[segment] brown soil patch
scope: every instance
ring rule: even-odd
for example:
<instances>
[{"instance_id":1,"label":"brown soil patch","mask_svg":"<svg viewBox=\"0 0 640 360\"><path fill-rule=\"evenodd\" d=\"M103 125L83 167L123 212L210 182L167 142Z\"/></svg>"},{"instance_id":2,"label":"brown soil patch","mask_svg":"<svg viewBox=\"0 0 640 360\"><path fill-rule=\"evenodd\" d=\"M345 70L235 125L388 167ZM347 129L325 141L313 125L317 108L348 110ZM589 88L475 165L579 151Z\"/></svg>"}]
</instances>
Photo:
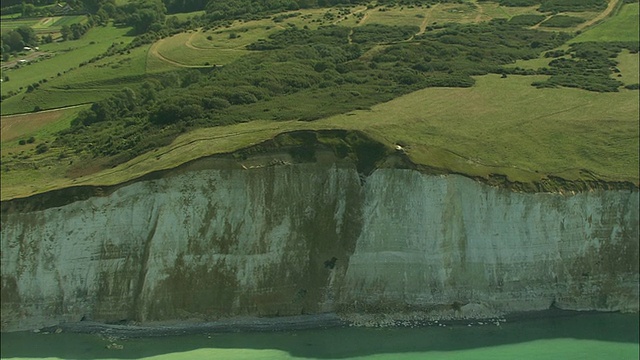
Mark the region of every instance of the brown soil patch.
<instances>
[{"instance_id":1,"label":"brown soil patch","mask_svg":"<svg viewBox=\"0 0 640 360\"><path fill-rule=\"evenodd\" d=\"M594 18L582 24L578 25L577 30L582 30L602 20L611 14L612 11L618 6L619 0L609 0L609 3L607 7L604 11Z\"/></svg>"},{"instance_id":2,"label":"brown soil patch","mask_svg":"<svg viewBox=\"0 0 640 360\"><path fill-rule=\"evenodd\" d=\"M8 141L16 139L27 134L32 133L44 126L60 119L64 114L66 109L61 109L59 110L45 111L33 113L5 116L0 117L0 142Z\"/></svg>"}]
</instances>

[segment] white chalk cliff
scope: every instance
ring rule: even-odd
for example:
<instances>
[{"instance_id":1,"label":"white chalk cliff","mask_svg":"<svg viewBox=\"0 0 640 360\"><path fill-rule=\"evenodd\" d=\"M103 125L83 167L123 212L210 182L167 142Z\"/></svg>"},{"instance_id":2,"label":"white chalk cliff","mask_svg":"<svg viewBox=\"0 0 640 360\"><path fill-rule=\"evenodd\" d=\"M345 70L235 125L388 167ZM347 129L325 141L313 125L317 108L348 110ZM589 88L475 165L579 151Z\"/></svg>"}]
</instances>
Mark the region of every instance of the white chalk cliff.
<instances>
[{"instance_id":1,"label":"white chalk cliff","mask_svg":"<svg viewBox=\"0 0 640 360\"><path fill-rule=\"evenodd\" d=\"M27 206L29 198L3 204L1 236L2 286L2 331L22 330L84 319L109 322L127 319L141 322L182 319L208 320L234 316L277 316L328 312L349 313L400 313L410 311L457 316L480 316L492 313L546 309L552 306L576 310L638 311L639 199L637 190L597 190L575 193L523 193L490 186L459 175L428 175L415 170L380 168L363 179L351 162L288 163L252 168L204 165L122 185L106 193L52 205ZM66 197L64 189L55 196Z\"/></svg>"}]
</instances>

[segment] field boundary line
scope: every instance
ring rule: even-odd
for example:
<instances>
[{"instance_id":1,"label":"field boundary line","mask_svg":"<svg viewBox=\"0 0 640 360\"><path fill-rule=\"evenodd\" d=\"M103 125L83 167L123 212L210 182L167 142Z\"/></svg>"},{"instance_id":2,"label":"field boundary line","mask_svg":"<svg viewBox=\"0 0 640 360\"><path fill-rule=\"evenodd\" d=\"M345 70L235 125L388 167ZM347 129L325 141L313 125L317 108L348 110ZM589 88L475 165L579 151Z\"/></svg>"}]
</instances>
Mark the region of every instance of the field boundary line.
<instances>
[{"instance_id":1,"label":"field boundary line","mask_svg":"<svg viewBox=\"0 0 640 360\"><path fill-rule=\"evenodd\" d=\"M94 103L92 102L85 102L87 103L82 103L74 105L62 107L54 108L43 110L36 112L28 112L12 114L4 115L0 115L0 118L3 119L15 117L19 116L23 116L31 114L36 114L49 112L65 110L79 107L83 106Z\"/></svg>"}]
</instances>

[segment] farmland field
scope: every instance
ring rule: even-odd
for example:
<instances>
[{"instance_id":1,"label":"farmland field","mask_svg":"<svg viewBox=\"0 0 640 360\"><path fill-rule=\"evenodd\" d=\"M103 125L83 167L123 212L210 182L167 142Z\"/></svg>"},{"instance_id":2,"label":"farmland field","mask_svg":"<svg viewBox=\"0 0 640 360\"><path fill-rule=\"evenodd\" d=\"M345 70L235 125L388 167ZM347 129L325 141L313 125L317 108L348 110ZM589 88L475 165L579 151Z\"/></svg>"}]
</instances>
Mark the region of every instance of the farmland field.
<instances>
[{"instance_id":1,"label":"farmland field","mask_svg":"<svg viewBox=\"0 0 640 360\"><path fill-rule=\"evenodd\" d=\"M44 44L39 48L42 52L52 54L49 59L31 63L14 70L3 71L3 75L10 76L11 81L3 82L2 89L2 94L6 94L11 91L18 91L22 88L26 89L28 85L44 80L48 81L34 92L12 97L2 102L2 115L33 111L34 104L38 104L43 110L59 106L76 104L86 102L81 100L90 99L95 102L96 97L92 96L77 98L71 94L63 95L60 90L54 91L53 86L61 88L81 79L89 80L95 77L99 79L105 75L104 69L97 69L92 73L88 73L78 65L104 52L112 43L121 41L128 44L133 38L125 35L128 29L111 27L97 27L92 29L82 39L58 43ZM63 96L49 105L48 100L55 99L54 93ZM48 94L44 95L46 90L53 90ZM126 71L138 71L134 69ZM80 74L75 76L76 71Z\"/></svg>"},{"instance_id":2,"label":"farmland field","mask_svg":"<svg viewBox=\"0 0 640 360\"><path fill-rule=\"evenodd\" d=\"M71 120L80 110L87 106L76 106L76 107L32 113L9 116L3 116L0 125L1 132L0 139L2 142L2 154L5 155L6 153L16 149L16 144L18 139L33 136L39 139L43 137L51 138L57 132L69 126Z\"/></svg>"},{"instance_id":3,"label":"farmland field","mask_svg":"<svg viewBox=\"0 0 640 360\"><path fill-rule=\"evenodd\" d=\"M2 32L12 30L22 26L26 26L29 27L37 24L41 20L34 18L27 19L3 19L0 22L0 28Z\"/></svg>"},{"instance_id":4,"label":"farmland field","mask_svg":"<svg viewBox=\"0 0 640 360\"><path fill-rule=\"evenodd\" d=\"M73 16L60 16L37 18L30 18L24 19L20 18L16 19L3 19L0 24L3 32L23 26L32 27L37 34L57 33L63 25L69 25L86 21L87 17L83 15L75 15Z\"/></svg>"},{"instance_id":5,"label":"farmland field","mask_svg":"<svg viewBox=\"0 0 640 360\"><path fill-rule=\"evenodd\" d=\"M86 20L87 18L86 16L82 15L77 15L75 16L63 16L56 19L52 26L60 27L64 25L70 25L75 23L79 23Z\"/></svg>"}]
</instances>

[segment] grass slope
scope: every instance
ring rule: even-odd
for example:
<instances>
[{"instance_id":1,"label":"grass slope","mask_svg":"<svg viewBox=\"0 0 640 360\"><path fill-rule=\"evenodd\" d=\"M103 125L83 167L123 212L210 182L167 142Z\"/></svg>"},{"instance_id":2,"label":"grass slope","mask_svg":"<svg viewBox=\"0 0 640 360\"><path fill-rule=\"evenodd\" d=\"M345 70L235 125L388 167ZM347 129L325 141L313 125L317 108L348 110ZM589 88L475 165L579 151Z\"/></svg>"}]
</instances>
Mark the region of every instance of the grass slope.
<instances>
[{"instance_id":1,"label":"grass slope","mask_svg":"<svg viewBox=\"0 0 640 360\"><path fill-rule=\"evenodd\" d=\"M638 20L639 14L639 3L624 4L615 16L608 18L601 23L594 26L585 31L573 39L572 42L603 41L640 41L639 33L640 29Z\"/></svg>"},{"instance_id":2,"label":"grass slope","mask_svg":"<svg viewBox=\"0 0 640 360\"><path fill-rule=\"evenodd\" d=\"M76 184L115 184L157 169L169 168L202 156L232 151L263 141L285 131L308 129L349 129L360 130L390 146L399 141L408 145L408 153L412 160L423 165L473 176L506 175L510 180L528 182L540 180L551 174L570 179L581 179L592 176L604 180L627 180L638 184L638 113L637 92L596 93L573 89L536 89L529 84L540 77L513 76L503 79L494 75L478 77L476 85L470 88L432 88L418 91L368 109L310 122L288 121L275 122L259 121L228 126L200 129L181 136L170 145L144 155L111 169L71 180L65 177L61 168L3 172L3 199Z\"/></svg>"},{"instance_id":3,"label":"grass slope","mask_svg":"<svg viewBox=\"0 0 640 360\"><path fill-rule=\"evenodd\" d=\"M71 121L81 109L88 107L88 105L55 110L45 111L29 114L24 114L2 117L0 124L1 131L0 136L2 143L2 156L6 155L11 152L19 153L25 145L19 145L18 140L22 139L26 139L33 136L40 142L54 140L57 132L66 128L70 125Z\"/></svg>"},{"instance_id":4,"label":"grass slope","mask_svg":"<svg viewBox=\"0 0 640 360\"><path fill-rule=\"evenodd\" d=\"M85 69L79 67L80 64L104 52L115 42L129 43L134 38L126 35L128 29L109 26L92 28L85 36L78 40L57 43L45 44L40 47L41 51L51 54L50 58L29 64L14 70L3 71L3 75L10 76L10 81L2 83L2 94L6 94L11 91L20 91L20 88L25 89L31 84L44 80L48 81L37 90L31 93L23 93L9 98L2 102L1 115L33 111L35 104L44 109L48 109L60 106L79 104L97 100L95 94L84 95L76 92L65 94L63 88L71 87L79 81L84 82L95 79L104 79L108 73L105 68L97 68L89 66ZM138 69L118 70L117 76L128 75L121 72L125 71L129 73L138 72L144 73L144 65ZM145 53L140 56L144 64ZM104 96L109 96L107 91ZM97 99L105 97L101 96Z\"/></svg>"},{"instance_id":5,"label":"grass slope","mask_svg":"<svg viewBox=\"0 0 640 360\"><path fill-rule=\"evenodd\" d=\"M638 53L622 53L615 59L619 62L617 67L620 71L620 77L616 76L613 77L621 81L626 85L637 84L639 83L639 79L640 69L639 62L640 58Z\"/></svg>"}]
</instances>

